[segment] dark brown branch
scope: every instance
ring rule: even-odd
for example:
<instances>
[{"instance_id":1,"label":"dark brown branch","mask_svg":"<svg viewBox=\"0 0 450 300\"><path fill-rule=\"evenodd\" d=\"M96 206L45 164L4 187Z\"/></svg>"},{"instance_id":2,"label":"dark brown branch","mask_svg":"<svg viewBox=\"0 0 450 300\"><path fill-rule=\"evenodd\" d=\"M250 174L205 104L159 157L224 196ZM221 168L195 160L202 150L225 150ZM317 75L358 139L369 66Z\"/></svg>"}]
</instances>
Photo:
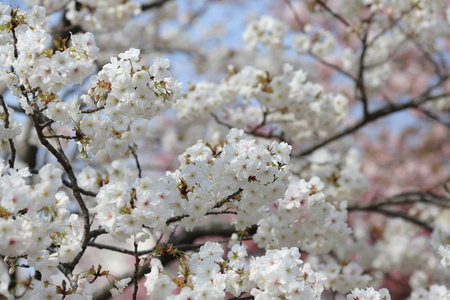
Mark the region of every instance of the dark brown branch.
<instances>
[{"instance_id":1,"label":"dark brown branch","mask_svg":"<svg viewBox=\"0 0 450 300\"><path fill-rule=\"evenodd\" d=\"M109 233L104 229L102 228L99 229L93 230L90 232L90 236L93 240L94 239L101 235Z\"/></svg>"},{"instance_id":2,"label":"dark brown branch","mask_svg":"<svg viewBox=\"0 0 450 300\"><path fill-rule=\"evenodd\" d=\"M204 215L215 215L228 214L232 214L237 215L237 212L236 211L222 210L224 211L212 212L208 212Z\"/></svg>"},{"instance_id":3,"label":"dark brown branch","mask_svg":"<svg viewBox=\"0 0 450 300\"><path fill-rule=\"evenodd\" d=\"M370 204L371 207L378 207L390 205L394 205L411 204L419 202L436 205L445 208L450 208L450 199L448 198L433 194L434 193L412 192L406 192L400 194L373 201Z\"/></svg>"},{"instance_id":4,"label":"dark brown branch","mask_svg":"<svg viewBox=\"0 0 450 300\"><path fill-rule=\"evenodd\" d=\"M285 137L282 135L273 134L272 131L268 134L263 134L256 131L259 128L264 125L258 125L258 126L250 131L245 131L244 129L244 133L258 137L269 139L275 138L281 141L285 141L287 142ZM211 115L215 120L218 124L222 125L230 129L234 128L234 127L220 120L218 116L213 113L211 113Z\"/></svg>"},{"instance_id":5,"label":"dark brown branch","mask_svg":"<svg viewBox=\"0 0 450 300\"><path fill-rule=\"evenodd\" d=\"M369 115L368 106L368 99L365 86L364 79L364 75L365 69L364 65L365 55L368 48L367 47L367 36L369 28L366 28L361 38L362 46L359 62L358 78L356 86L357 90L358 90L361 97L361 100L363 104L363 113L364 119L367 119Z\"/></svg>"},{"instance_id":6,"label":"dark brown branch","mask_svg":"<svg viewBox=\"0 0 450 300\"><path fill-rule=\"evenodd\" d=\"M5 129L8 129L10 124L9 121L9 113L8 108L6 104L2 95L0 95L0 100L5 116L4 123L6 124L4 125ZM13 139L8 139L11 151L11 156L9 160L9 164L10 168L14 168L15 159L16 155L16 150Z\"/></svg>"},{"instance_id":7,"label":"dark brown branch","mask_svg":"<svg viewBox=\"0 0 450 300\"><path fill-rule=\"evenodd\" d=\"M239 194L243 191L240 187L236 192L228 196L214 205L212 208L212 209L216 209L219 208L228 202L233 199Z\"/></svg>"},{"instance_id":8,"label":"dark brown branch","mask_svg":"<svg viewBox=\"0 0 450 300\"><path fill-rule=\"evenodd\" d=\"M81 113L85 114L92 113L102 110L105 107L103 106L99 107L90 109L81 110Z\"/></svg>"},{"instance_id":9,"label":"dark brown branch","mask_svg":"<svg viewBox=\"0 0 450 300\"><path fill-rule=\"evenodd\" d=\"M301 151L297 154L292 156L303 156L308 155L320 148L332 142L350 134L358 130L363 127L367 124L378 119L399 111L411 108L415 108L428 101L435 100L440 98L445 97L450 95L450 93L441 94L436 96L429 96L430 92L436 87L440 85L441 83L447 79L445 78L429 88L419 96L412 100L405 103L399 104L389 104L381 108L370 113L367 118L363 118L354 124L331 136Z\"/></svg>"},{"instance_id":10,"label":"dark brown branch","mask_svg":"<svg viewBox=\"0 0 450 300\"><path fill-rule=\"evenodd\" d=\"M185 218L189 217L189 215L185 214L177 216L176 216L168 219L166 222L166 226L167 226L173 223L180 221Z\"/></svg>"},{"instance_id":11,"label":"dark brown branch","mask_svg":"<svg viewBox=\"0 0 450 300\"><path fill-rule=\"evenodd\" d=\"M446 208L450 208L450 199L429 193L415 192L407 192L396 195L389 197L384 198L365 205L354 205L348 207L348 211L367 211L379 213L392 217L398 217L415 224L420 226L430 231L434 228L425 222L419 220L402 212L390 210L384 207L387 206L398 205L411 204L420 202L429 204L433 204L442 207Z\"/></svg>"},{"instance_id":12,"label":"dark brown branch","mask_svg":"<svg viewBox=\"0 0 450 300\"><path fill-rule=\"evenodd\" d=\"M131 255L135 256L134 255L136 254L135 251L129 250L111 245L103 244L95 242L89 242L88 246L90 247L94 247L94 248L110 250L115 252ZM138 252L138 255L147 254L150 252L143 252L142 250L142 253Z\"/></svg>"},{"instance_id":13,"label":"dark brown branch","mask_svg":"<svg viewBox=\"0 0 450 300\"><path fill-rule=\"evenodd\" d=\"M215 209L219 208L229 201L235 197L242 191L241 187L239 190L223 199L215 204L211 209ZM185 214L181 215L170 218L166 221L166 225L169 225L176 222L180 221L185 218L189 217L189 215L188 214Z\"/></svg>"},{"instance_id":14,"label":"dark brown branch","mask_svg":"<svg viewBox=\"0 0 450 300\"><path fill-rule=\"evenodd\" d=\"M433 229L433 227L424 222L421 221L401 212L393 211L377 206L372 206L368 205L370 206L354 206L348 207L348 211L368 211L383 214L390 217L396 217L400 218L424 228L431 232Z\"/></svg>"},{"instance_id":15,"label":"dark brown branch","mask_svg":"<svg viewBox=\"0 0 450 300\"><path fill-rule=\"evenodd\" d=\"M181 232L177 235L170 238L166 243L173 244L173 248L182 251L194 250L199 248L204 244L193 244L196 239L207 236L223 236L230 237L236 231L234 226L226 224L209 224L209 225L198 227L190 232ZM95 295L95 300L108 300L111 296L109 291L110 287L108 286ZM151 271L148 265L145 265L140 267L138 274L138 280ZM164 266L170 262L175 259L172 255L166 255L158 258ZM134 271L131 273L127 273L121 276L121 278L133 277ZM146 251L147 254L152 252L153 249ZM219 242L225 242L229 240L228 238ZM144 254L143 251L139 251L139 255ZM106 249L114 250L111 247ZM134 253L130 253L130 255L134 255Z\"/></svg>"},{"instance_id":16,"label":"dark brown branch","mask_svg":"<svg viewBox=\"0 0 450 300\"><path fill-rule=\"evenodd\" d=\"M134 286L133 296L133 300L137 300L137 294L139 286L138 279L139 265L140 261L138 253L138 242L137 244L136 239L134 236L134 251L135 263L134 267L135 267L133 276Z\"/></svg>"},{"instance_id":17,"label":"dark brown branch","mask_svg":"<svg viewBox=\"0 0 450 300\"><path fill-rule=\"evenodd\" d=\"M77 189L80 193L85 195L87 196L96 197L97 195L96 193L82 189L83 188L78 187ZM69 188L71 188L71 184L66 180L63 179L63 184Z\"/></svg>"},{"instance_id":18,"label":"dark brown branch","mask_svg":"<svg viewBox=\"0 0 450 300\"><path fill-rule=\"evenodd\" d=\"M141 178L142 178L142 170L138 159L138 155L137 154L132 146L129 146L129 149L135 160L137 169L138 169L138 177Z\"/></svg>"},{"instance_id":19,"label":"dark brown branch","mask_svg":"<svg viewBox=\"0 0 450 300\"><path fill-rule=\"evenodd\" d=\"M170 1L172 0L158 0L150 3L144 4L141 7L141 8L143 11L157 8L161 8L165 3Z\"/></svg>"},{"instance_id":20,"label":"dark brown branch","mask_svg":"<svg viewBox=\"0 0 450 300\"><path fill-rule=\"evenodd\" d=\"M316 0L315 3L316 3L327 11L333 16L347 27L351 27L351 25L345 18L334 11L323 1L321 0Z\"/></svg>"},{"instance_id":21,"label":"dark brown branch","mask_svg":"<svg viewBox=\"0 0 450 300\"><path fill-rule=\"evenodd\" d=\"M71 274L73 269L77 265L84 253L86 249L90 239L90 220L89 211L81 195L75 174L71 165L68 159L63 151L59 151L51 145L45 137L42 131L43 129L39 124L39 117L35 114L31 115L34 125L35 129L41 144L53 155L62 166L67 174L70 181L69 185L76 200L80 208L84 221L83 232L83 236L81 244L81 249L82 249L70 263L64 264L65 269L67 274Z\"/></svg>"},{"instance_id":22,"label":"dark brown branch","mask_svg":"<svg viewBox=\"0 0 450 300\"><path fill-rule=\"evenodd\" d=\"M78 139L77 138L76 136L72 136L58 135L53 135L49 136L44 136L45 138L50 139L55 138L59 139L60 138L68 140L74 139Z\"/></svg>"}]
</instances>

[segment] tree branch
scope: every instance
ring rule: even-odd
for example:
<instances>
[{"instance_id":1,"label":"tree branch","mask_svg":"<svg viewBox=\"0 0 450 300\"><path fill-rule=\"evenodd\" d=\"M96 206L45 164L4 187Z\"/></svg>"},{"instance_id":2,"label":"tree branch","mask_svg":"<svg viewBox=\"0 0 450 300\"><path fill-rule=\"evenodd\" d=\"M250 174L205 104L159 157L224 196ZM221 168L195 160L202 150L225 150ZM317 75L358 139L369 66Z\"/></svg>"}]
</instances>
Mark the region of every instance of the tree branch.
<instances>
[{"instance_id":1,"label":"tree branch","mask_svg":"<svg viewBox=\"0 0 450 300\"><path fill-rule=\"evenodd\" d=\"M388 210L378 206L372 206L368 205L370 206L354 206L348 207L347 211L367 211L384 214L384 215L392 217L398 217L424 228L431 232L434 228L432 227L426 223L407 215L401 212L399 212Z\"/></svg>"},{"instance_id":2,"label":"tree branch","mask_svg":"<svg viewBox=\"0 0 450 300\"><path fill-rule=\"evenodd\" d=\"M31 115L34 125L35 129L41 144L53 155L62 166L67 174L70 181L69 186L80 208L84 221L83 232L83 236L81 244L81 250L71 262L64 265L67 274L71 274L73 269L77 265L84 253L86 249L90 239L90 220L89 211L81 195L77 180L72 167L69 161L65 155L63 151L59 151L51 145L45 137L42 131L43 129L39 124L38 116L35 112Z\"/></svg>"},{"instance_id":3,"label":"tree branch","mask_svg":"<svg viewBox=\"0 0 450 300\"><path fill-rule=\"evenodd\" d=\"M361 96L361 101L363 104L363 113L364 119L367 119L369 115L368 106L368 99L365 86L364 79L364 73L365 69L364 65L366 50L368 49L367 45L367 41L368 29L370 28L366 28L361 39L362 44L362 48L360 57L359 62L358 79L356 85L357 91L358 89Z\"/></svg>"},{"instance_id":4,"label":"tree branch","mask_svg":"<svg viewBox=\"0 0 450 300\"><path fill-rule=\"evenodd\" d=\"M310 49L306 52L311 56L317 61L326 66L353 80L355 82L357 82L357 78L355 76L339 67L339 66L332 64L324 60L318 56L314 54ZM296 22L300 28L301 29L302 29L304 24L302 23L293 6L290 0L285 0L289 8L289 9L293 15Z\"/></svg>"},{"instance_id":5,"label":"tree branch","mask_svg":"<svg viewBox=\"0 0 450 300\"><path fill-rule=\"evenodd\" d=\"M351 24L342 16L332 10L324 1L320 0L316 0L315 3L316 3L327 11L338 20L347 27L351 27Z\"/></svg>"},{"instance_id":6,"label":"tree branch","mask_svg":"<svg viewBox=\"0 0 450 300\"><path fill-rule=\"evenodd\" d=\"M235 227L227 224L219 224L213 223L205 226L197 227L192 232L181 232L177 235L170 238L167 243L173 244L173 248L182 251L194 250L199 248L205 243L197 244L193 244L196 239L207 236L224 236L229 237L236 232ZM111 296L108 286L95 295L94 299L99 300L108 300ZM138 274L138 280L151 271L148 265L145 265L140 267ZM165 266L175 258L171 255L167 255L159 257L158 258ZM129 272L121 276L121 278L133 277L135 271ZM139 255L151 253L153 249L145 251L138 251ZM129 251L132 253L125 253L130 255L134 255L134 251ZM219 242L225 242L229 240L228 238ZM106 248L103 249L108 249L114 251L112 247ZM124 253L122 250L118 252Z\"/></svg>"},{"instance_id":7,"label":"tree branch","mask_svg":"<svg viewBox=\"0 0 450 300\"><path fill-rule=\"evenodd\" d=\"M138 243L136 242L136 238L134 235L134 251L135 263L134 267L135 267L133 275L134 287L133 296L133 300L137 300L137 294L139 286L138 283L138 279L139 265L140 261L138 253Z\"/></svg>"},{"instance_id":8,"label":"tree branch","mask_svg":"<svg viewBox=\"0 0 450 300\"><path fill-rule=\"evenodd\" d=\"M129 149L135 160L137 169L138 169L138 177L141 178L142 178L142 170L138 159L138 155L137 154L132 146L129 146Z\"/></svg>"},{"instance_id":9,"label":"tree branch","mask_svg":"<svg viewBox=\"0 0 450 300\"><path fill-rule=\"evenodd\" d=\"M419 202L436 205L442 207L446 208L450 208L450 199L443 197L438 196L431 193L415 192L407 192L396 195L378 200L365 205L354 205L347 208L348 211L369 211L383 214L388 216L395 217L399 217L409 222L413 223L422 227L429 231L433 230L432 226L426 223L404 213L397 211L387 210L384 206L394 205L398 205L411 204Z\"/></svg>"},{"instance_id":10,"label":"tree branch","mask_svg":"<svg viewBox=\"0 0 450 300\"><path fill-rule=\"evenodd\" d=\"M446 93L434 96L429 96L430 92L448 78L445 77L445 79L428 88L428 89L416 98L405 103L399 104L389 104L368 114L366 118L361 118L358 122L323 140L301 151L293 156L298 157L304 156L310 154L316 150L330 143L354 132L365 126L367 124L378 119L399 111L411 108L415 108L428 101L435 100L448 96L450 96L450 93Z\"/></svg>"},{"instance_id":11,"label":"tree branch","mask_svg":"<svg viewBox=\"0 0 450 300\"><path fill-rule=\"evenodd\" d=\"M82 189L83 188L78 187L77 189L80 193L85 195L87 196L96 197L97 195L97 193L96 193ZM64 179L63 178L63 183L66 187L71 188L71 183Z\"/></svg>"},{"instance_id":12,"label":"tree branch","mask_svg":"<svg viewBox=\"0 0 450 300\"><path fill-rule=\"evenodd\" d=\"M172 0L158 0L153 2L145 4L142 5L141 8L143 11L157 8L161 8L165 3L170 1Z\"/></svg>"}]
</instances>

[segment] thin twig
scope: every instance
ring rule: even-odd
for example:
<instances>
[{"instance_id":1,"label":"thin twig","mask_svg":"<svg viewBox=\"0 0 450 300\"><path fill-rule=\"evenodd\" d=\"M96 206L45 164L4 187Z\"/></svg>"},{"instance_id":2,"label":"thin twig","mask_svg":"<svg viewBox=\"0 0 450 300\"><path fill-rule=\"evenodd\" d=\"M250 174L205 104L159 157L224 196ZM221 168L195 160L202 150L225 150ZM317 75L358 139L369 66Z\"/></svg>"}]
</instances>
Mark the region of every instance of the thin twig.
<instances>
[{"instance_id":1,"label":"thin twig","mask_svg":"<svg viewBox=\"0 0 450 300\"><path fill-rule=\"evenodd\" d=\"M248 131L244 130L244 133L255 136L255 137L259 137L263 138L270 139L274 138L279 140L288 142L284 136L275 134L272 131L268 134L263 134L256 131L260 126L258 126L250 131ZM217 115L213 113L211 113L211 115L215 120L218 124L222 125L230 129L235 128L229 124L225 123L226 122L221 121Z\"/></svg>"},{"instance_id":2,"label":"thin twig","mask_svg":"<svg viewBox=\"0 0 450 300\"><path fill-rule=\"evenodd\" d=\"M316 0L315 4L316 3L318 4L332 15L338 20L346 26L349 27L351 27L351 24L342 16L335 12L328 6L327 6L325 2L321 0Z\"/></svg>"},{"instance_id":3,"label":"thin twig","mask_svg":"<svg viewBox=\"0 0 450 300\"><path fill-rule=\"evenodd\" d=\"M401 32L416 45L417 48L424 56L433 66L435 70L435 72L439 77L441 79L447 76L447 74L442 72L441 68L438 64L433 58L431 54L425 49L423 45L418 42L414 36L414 33L408 33L403 27L399 25L398 27Z\"/></svg>"},{"instance_id":4,"label":"thin twig","mask_svg":"<svg viewBox=\"0 0 450 300\"><path fill-rule=\"evenodd\" d=\"M400 212L388 210L384 208L376 206L375 207L371 206L351 206L353 207L348 207L347 211L357 211L355 210L364 211L368 211L383 214L387 216L394 217L398 217L424 228L428 230L428 231L432 231L433 227L424 222L414 218L410 216Z\"/></svg>"},{"instance_id":5,"label":"thin twig","mask_svg":"<svg viewBox=\"0 0 450 300\"><path fill-rule=\"evenodd\" d=\"M44 136L45 138L50 139L55 138L59 139L60 138L68 140L73 139L77 139L77 137L75 136L58 135L52 135L50 136Z\"/></svg>"},{"instance_id":6,"label":"thin twig","mask_svg":"<svg viewBox=\"0 0 450 300\"><path fill-rule=\"evenodd\" d=\"M326 61L315 54L310 50L306 52L311 56L317 61L326 66L353 80L355 82L357 82L357 78L355 76L339 67L339 66L333 64ZM303 27L303 23L302 23L293 6L290 0L285 0L285 1L288 5L290 10L293 15L296 22L300 27L301 28Z\"/></svg>"},{"instance_id":7,"label":"thin twig","mask_svg":"<svg viewBox=\"0 0 450 300\"><path fill-rule=\"evenodd\" d=\"M446 122L440 119L439 116L430 111L423 108L416 108L416 109L424 114L429 118L445 126L450 128L450 123L448 122Z\"/></svg>"},{"instance_id":8,"label":"thin twig","mask_svg":"<svg viewBox=\"0 0 450 300\"><path fill-rule=\"evenodd\" d=\"M391 22L383 29L379 32L368 42L367 46L370 47L382 36L404 17L407 13L408 14L418 7L415 5L414 4L411 8L401 13L397 18L391 18Z\"/></svg>"},{"instance_id":9,"label":"thin twig","mask_svg":"<svg viewBox=\"0 0 450 300\"><path fill-rule=\"evenodd\" d=\"M370 203L370 207L378 207L391 205L395 205L410 204L420 202L424 203L431 204L445 208L450 208L450 199L445 197L440 196L429 192L428 193L418 192L407 192L403 193L388 197L382 199L374 200Z\"/></svg>"},{"instance_id":10,"label":"thin twig","mask_svg":"<svg viewBox=\"0 0 450 300\"><path fill-rule=\"evenodd\" d=\"M87 114L96 112L101 110L106 107L104 106L99 107L90 109L81 110L80 112L83 114Z\"/></svg>"},{"instance_id":11,"label":"thin twig","mask_svg":"<svg viewBox=\"0 0 450 300\"><path fill-rule=\"evenodd\" d=\"M135 159L136 164L138 171L138 177L141 178L142 178L142 170L138 159L138 155L137 154L132 146L129 146L129 149L131 153Z\"/></svg>"},{"instance_id":12,"label":"thin twig","mask_svg":"<svg viewBox=\"0 0 450 300\"><path fill-rule=\"evenodd\" d=\"M83 188L79 187L78 186L78 191L82 194L86 195L87 196L96 197L97 195L98 194L91 191L84 190ZM69 188L71 188L71 184L67 180L63 179L63 184Z\"/></svg>"},{"instance_id":13,"label":"thin twig","mask_svg":"<svg viewBox=\"0 0 450 300\"><path fill-rule=\"evenodd\" d=\"M233 199L239 194L243 191L242 188L239 188L237 191L218 202L212 207L212 209L216 209L221 207L222 206L226 203Z\"/></svg>"},{"instance_id":14,"label":"thin twig","mask_svg":"<svg viewBox=\"0 0 450 300\"><path fill-rule=\"evenodd\" d=\"M88 246L93 247L100 249L104 249L109 250L116 252L126 254L135 256L134 255L136 254L135 251L129 250L122 248L110 245L98 243L96 242L89 242ZM139 255L143 254L147 254L145 253L138 253Z\"/></svg>"},{"instance_id":15,"label":"thin twig","mask_svg":"<svg viewBox=\"0 0 450 300\"><path fill-rule=\"evenodd\" d=\"M322 64L328 67L337 71L341 74L344 75L349 78L356 82L357 82L357 78L355 76L339 67L339 66L333 64L326 61L315 54L310 50L308 50L308 54L310 55L316 60Z\"/></svg>"}]
</instances>

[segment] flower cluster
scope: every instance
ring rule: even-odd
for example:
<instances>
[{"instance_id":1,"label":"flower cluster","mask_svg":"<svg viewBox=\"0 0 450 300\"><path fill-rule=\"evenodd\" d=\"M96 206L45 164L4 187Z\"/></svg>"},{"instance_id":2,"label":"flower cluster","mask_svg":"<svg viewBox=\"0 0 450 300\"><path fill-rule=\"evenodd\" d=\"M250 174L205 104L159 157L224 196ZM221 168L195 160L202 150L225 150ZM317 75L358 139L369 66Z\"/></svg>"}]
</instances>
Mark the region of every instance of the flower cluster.
<instances>
[{"instance_id":1,"label":"flower cluster","mask_svg":"<svg viewBox=\"0 0 450 300\"><path fill-rule=\"evenodd\" d=\"M363 288L371 285L373 278L369 275L364 273L364 269L356 262L353 261L343 265L335 262L329 262L325 264L319 266L320 268L327 278L325 285L326 288L330 288L341 293L347 293L352 289L356 287Z\"/></svg>"},{"instance_id":2,"label":"flower cluster","mask_svg":"<svg viewBox=\"0 0 450 300\"><path fill-rule=\"evenodd\" d=\"M390 35L381 36L373 46L367 49L364 54L364 61L366 69L364 73L364 80L367 88L371 90L379 90L387 80L391 79L392 73L389 63L389 58L392 54L399 46L402 43L408 38L403 33L398 30L392 30ZM361 49L354 50L349 48L345 48L342 54L342 62L344 69L356 74L358 72L357 68L358 64L357 62L361 59Z\"/></svg>"},{"instance_id":3,"label":"flower cluster","mask_svg":"<svg viewBox=\"0 0 450 300\"><path fill-rule=\"evenodd\" d=\"M282 196L284 192L288 173L284 167L289 161L290 145L274 142L267 146L257 145L254 140L243 139L243 131L234 129L230 131L225 141L218 145L212 146L204 142L200 142L189 148L179 158L181 165L177 171L170 173L156 182L148 177L138 179L130 186L126 180L111 180L100 189L97 198L97 217L101 225L117 238L126 237L140 232L143 225L160 230L168 229L166 222L171 218L180 217L175 222L191 230L207 213L230 208L237 215L231 221L239 231L258 222L265 211L264 206Z\"/></svg>"},{"instance_id":4,"label":"flower cluster","mask_svg":"<svg viewBox=\"0 0 450 300\"><path fill-rule=\"evenodd\" d=\"M449 268L450 266L450 244L448 244L444 247L443 245L439 246L438 251L439 253L442 257L441 263L445 268Z\"/></svg>"},{"instance_id":5,"label":"flower cluster","mask_svg":"<svg viewBox=\"0 0 450 300\"><path fill-rule=\"evenodd\" d=\"M277 201L274 209L266 214L258 223L259 227L254 239L260 247L273 248L278 248L284 246L297 246L302 250L312 253L328 253L334 246L338 242L346 238L352 232L347 224L347 214L344 201L339 209L325 201L325 196L322 191L324 186L318 177L313 177L309 182L295 178L291 178L288 188L283 198Z\"/></svg>"},{"instance_id":6,"label":"flower cluster","mask_svg":"<svg viewBox=\"0 0 450 300\"><path fill-rule=\"evenodd\" d=\"M132 48L126 52L119 54L119 59L111 57L111 63L105 65L99 73L90 78L90 84L89 93L81 96L86 105L93 107L90 112L84 115L77 126L79 147L82 154L95 153L106 148L110 155L122 154L128 150L128 146L134 143L135 139L145 136L150 120L174 103L178 97L180 85L171 75L169 70L170 64L169 59L157 58L149 68L145 67L139 56L140 50Z\"/></svg>"},{"instance_id":7,"label":"flower cluster","mask_svg":"<svg viewBox=\"0 0 450 300\"><path fill-rule=\"evenodd\" d=\"M242 245L234 245L228 254L226 261L222 257L224 251L218 243L208 242L196 253L187 255L181 262L177 278L172 278L163 272L163 268L160 261L154 257L151 262L152 272L146 275L147 279L145 285L148 293L154 299L202 299L224 299L226 291L237 297L243 293L249 293L257 299L273 299L277 298L290 299L319 299L323 290L323 284L325 277L320 273L315 272L308 264L304 264L300 258L300 254L297 248L284 248L280 250L271 250L261 257L251 258L250 263L246 261L247 254L246 247ZM171 295L176 288L180 289L179 295Z\"/></svg>"},{"instance_id":8,"label":"flower cluster","mask_svg":"<svg viewBox=\"0 0 450 300\"><path fill-rule=\"evenodd\" d=\"M84 30L95 32L107 30L117 30L122 28L135 16L139 15L141 12L141 3L137 1L107 0L98 0L94 1L84 0L79 1L70 1L67 7L66 17L74 24L78 24L83 27ZM78 5L82 7L77 7Z\"/></svg>"},{"instance_id":9,"label":"flower cluster","mask_svg":"<svg viewBox=\"0 0 450 300\"><path fill-rule=\"evenodd\" d=\"M427 289L423 288L416 289L412 291L411 296L407 299L412 300L446 300L450 298L450 290L444 285L434 285L436 284L432 285Z\"/></svg>"},{"instance_id":10,"label":"flower cluster","mask_svg":"<svg viewBox=\"0 0 450 300\"><path fill-rule=\"evenodd\" d=\"M247 28L243 34L243 39L247 45L250 49L255 50L259 43L268 48L272 50L279 50L283 48L283 43L286 30L286 25L283 23L269 16L264 16L257 20L252 20L247 26Z\"/></svg>"},{"instance_id":11,"label":"flower cluster","mask_svg":"<svg viewBox=\"0 0 450 300\"><path fill-rule=\"evenodd\" d=\"M55 94L68 85L73 83L80 84L85 77L93 71L93 63L99 49L95 45L92 33L79 34L71 37L71 44L68 48L63 40L55 42L57 50L49 48L52 40L51 35L41 28L45 20L45 8L37 6L30 11L12 10L8 5L10 12L10 19L1 26L0 39L6 42L0 47L1 58L0 79L15 93L19 95L22 91L18 88L21 86L27 89L39 89L40 93L33 100L40 109L45 109L47 103L57 98ZM23 101L22 106L26 111L30 112L29 104ZM2 5L1 9L5 10L6 5Z\"/></svg>"},{"instance_id":12,"label":"flower cluster","mask_svg":"<svg viewBox=\"0 0 450 300\"><path fill-rule=\"evenodd\" d=\"M0 253L8 255L18 256L24 254L29 251L38 251L47 248L51 242L50 234L59 229L53 225L53 219L67 216L67 212L63 206L64 202L69 200L66 195L58 190L62 183L61 178L61 170L52 165L47 165L42 168L39 173L41 182L32 186L27 185L27 178L31 176L27 168L17 170L9 168L5 165L3 160L0 157L0 195L1 203L0 210L2 218L0 218L0 239L3 241L0 246ZM15 217L20 214L20 218Z\"/></svg>"},{"instance_id":13,"label":"flower cluster","mask_svg":"<svg viewBox=\"0 0 450 300\"><path fill-rule=\"evenodd\" d=\"M378 291L371 287L365 289L361 289L355 288L357 289L352 290L351 294L347 295L347 300L390 300L391 298L388 290L384 288L383 288Z\"/></svg>"},{"instance_id":14,"label":"flower cluster","mask_svg":"<svg viewBox=\"0 0 450 300\"><path fill-rule=\"evenodd\" d=\"M352 200L360 198L367 190L369 186L367 176L361 170L361 161L359 153L355 148L345 149L338 151L331 152L330 149L322 148L314 153L306 159L298 160L297 164L292 164L293 172L299 172L302 177L306 177L309 174L313 174L321 179L326 184L323 191L326 196L326 200L331 203L339 203L343 201L348 201L352 204ZM307 167L303 167L304 163Z\"/></svg>"},{"instance_id":15,"label":"flower cluster","mask_svg":"<svg viewBox=\"0 0 450 300\"><path fill-rule=\"evenodd\" d=\"M0 158L0 198L2 199L0 209L0 238L3 242L0 246L0 254L16 257L27 255L29 265L40 271L42 278L46 279L58 272L57 264L71 261L81 250L80 244L82 233L78 219L78 215L70 214L67 208L70 199L65 193L59 190L62 184L61 176L63 172L54 165L48 164L41 168L39 172L40 182L31 186L26 183L26 179L31 176L27 168L17 170L6 167ZM49 250L52 244L54 250Z\"/></svg>"},{"instance_id":16,"label":"flower cluster","mask_svg":"<svg viewBox=\"0 0 450 300\"><path fill-rule=\"evenodd\" d=\"M348 99L341 94L326 93L321 85L306 80L307 75L305 71L301 70L294 71L292 65L286 64L283 68L283 73L278 75L271 75L267 72L253 67L246 67L238 72L234 72L219 85L207 83L198 84L192 87L185 97L184 101L180 102L175 108L180 118L185 119L189 116L193 117L212 112L228 103L233 103L242 98L248 104L253 98L259 100L261 115L263 111L267 112L267 122L277 123L278 129L297 140L305 140L318 134L323 136L335 130L342 122L347 113ZM229 112L230 118L233 123L234 113Z\"/></svg>"}]
</instances>

